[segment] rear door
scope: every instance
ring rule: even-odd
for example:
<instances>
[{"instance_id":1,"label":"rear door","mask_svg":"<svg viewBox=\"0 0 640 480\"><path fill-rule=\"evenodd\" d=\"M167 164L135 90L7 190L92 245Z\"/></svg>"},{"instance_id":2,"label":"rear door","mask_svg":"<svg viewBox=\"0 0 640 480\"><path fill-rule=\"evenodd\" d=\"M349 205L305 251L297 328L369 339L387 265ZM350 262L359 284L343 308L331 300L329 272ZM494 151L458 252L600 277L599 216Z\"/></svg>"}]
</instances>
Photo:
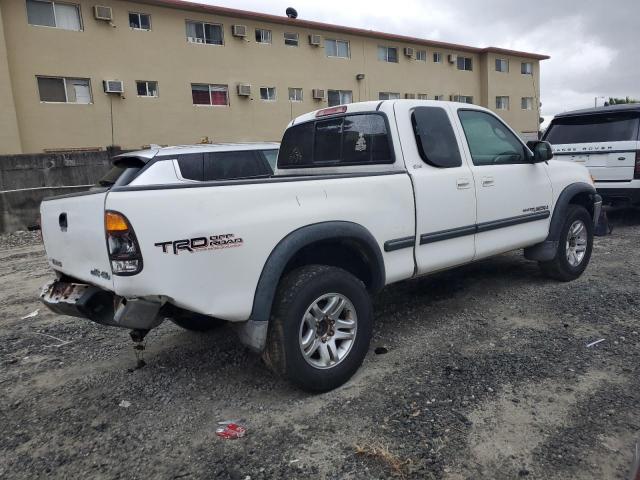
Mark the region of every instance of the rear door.
<instances>
[{"instance_id":1,"label":"rear door","mask_svg":"<svg viewBox=\"0 0 640 480\"><path fill-rule=\"evenodd\" d=\"M553 145L554 155L556 159L576 162L587 167L596 181L611 182L632 180L634 176L636 153L640 148L639 138L640 120L640 112L604 112L595 114L568 116L554 119L545 135L544 139Z\"/></svg>"},{"instance_id":2,"label":"rear door","mask_svg":"<svg viewBox=\"0 0 640 480\"><path fill-rule=\"evenodd\" d=\"M477 210L476 258L482 258L533 244L545 239L548 234L552 201L552 189L545 163L531 163L532 154L516 134L492 113L480 110L452 107L457 110L457 120L462 136L466 139L464 151L469 160L475 181Z\"/></svg>"},{"instance_id":3,"label":"rear door","mask_svg":"<svg viewBox=\"0 0 640 480\"><path fill-rule=\"evenodd\" d=\"M406 166L414 186L416 209L417 243L415 252L417 272L421 274L469 262L474 258L474 238L476 218L476 202L473 175L461 152L462 144L452 125L451 112L445 104L396 102L394 107Z\"/></svg>"}]
</instances>

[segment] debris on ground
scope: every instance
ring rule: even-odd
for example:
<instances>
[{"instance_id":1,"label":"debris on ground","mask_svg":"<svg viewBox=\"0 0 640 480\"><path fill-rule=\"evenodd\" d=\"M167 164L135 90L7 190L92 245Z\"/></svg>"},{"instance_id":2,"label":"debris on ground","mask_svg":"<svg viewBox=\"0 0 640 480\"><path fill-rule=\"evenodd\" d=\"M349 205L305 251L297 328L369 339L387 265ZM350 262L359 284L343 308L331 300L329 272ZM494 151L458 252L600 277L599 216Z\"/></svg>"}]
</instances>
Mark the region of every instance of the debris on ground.
<instances>
[{"instance_id":1,"label":"debris on ground","mask_svg":"<svg viewBox=\"0 0 640 480\"><path fill-rule=\"evenodd\" d=\"M119 407L125 408L129 408L131 406L131 402L126 400L122 400L119 405Z\"/></svg>"},{"instance_id":2,"label":"debris on ground","mask_svg":"<svg viewBox=\"0 0 640 480\"><path fill-rule=\"evenodd\" d=\"M598 340L597 340L587 344L586 347L589 348L594 346L605 341L605 339L603 338Z\"/></svg>"},{"instance_id":3,"label":"debris on ground","mask_svg":"<svg viewBox=\"0 0 640 480\"><path fill-rule=\"evenodd\" d=\"M379 443L372 444L354 445L356 455L367 457L371 459L377 460L387 466L393 474L398 475L403 478L406 477L408 466L412 463L410 459L403 460L399 458L395 454L391 453L388 447Z\"/></svg>"},{"instance_id":4,"label":"debris on ground","mask_svg":"<svg viewBox=\"0 0 640 480\"><path fill-rule=\"evenodd\" d=\"M23 320L36 317L39 313L39 309L36 309L36 310L22 317L21 316L21 320Z\"/></svg>"},{"instance_id":5,"label":"debris on ground","mask_svg":"<svg viewBox=\"0 0 640 480\"><path fill-rule=\"evenodd\" d=\"M238 424L234 423L225 423L223 422L220 428L216 429L216 435L224 439L235 439L240 438L245 436L246 432L246 428Z\"/></svg>"}]
</instances>

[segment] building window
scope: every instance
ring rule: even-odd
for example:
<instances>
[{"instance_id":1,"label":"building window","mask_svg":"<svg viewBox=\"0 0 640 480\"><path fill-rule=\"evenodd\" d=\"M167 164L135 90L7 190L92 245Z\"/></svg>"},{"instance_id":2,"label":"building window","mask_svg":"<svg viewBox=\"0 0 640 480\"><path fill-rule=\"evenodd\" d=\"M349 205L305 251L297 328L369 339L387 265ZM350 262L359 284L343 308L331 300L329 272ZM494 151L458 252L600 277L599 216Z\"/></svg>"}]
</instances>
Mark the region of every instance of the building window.
<instances>
[{"instance_id":1,"label":"building window","mask_svg":"<svg viewBox=\"0 0 640 480\"><path fill-rule=\"evenodd\" d=\"M394 63L398 63L398 52L396 47L378 46L378 60L388 62Z\"/></svg>"},{"instance_id":2,"label":"building window","mask_svg":"<svg viewBox=\"0 0 640 480\"><path fill-rule=\"evenodd\" d=\"M533 110L533 97L523 97L521 100L521 106L522 110Z\"/></svg>"},{"instance_id":3,"label":"building window","mask_svg":"<svg viewBox=\"0 0 640 480\"><path fill-rule=\"evenodd\" d=\"M28 24L39 26L45 26L69 30L78 31L82 30L82 24L78 5L72 4L47 1L33 0L26 0Z\"/></svg>"},{"instance_id":4,"label":"building window","mask_svg":"<svg viewBox=\"0 0 640 480\"><path fill-rule=\"evenodd\" d=\"M223 29L221 24L211 24L202 22L186 21L186 30L187 40L192 43L197 43L217 45L223 45Z\"/></svg>"},{"instance_id":5,"label":"building window","mask_svg":"<svg viewBox=\"0 0 640 480\"><path fill-rule=\"evenodd\" d=\"M471 71L473 70L472 63L472 58L468 57L457 56L457 69L460 70Z\"/></svg>"},{"instance_id":6,"label":"building window","mask_svg":"<svg viewBox=\"0 0 640 480\"><path fill-rule=\"evenodd\" d=\"M151 30L151 23L149 14L139 13L135 13L129 12L129 24L132 29L143 30Z\"/></svg>"},{"instance_id":7,"label":"building window","mask_svg":"<svg viewBox=\"0 0 640 480\"><path fill-rule=\"evenodd\" d=\"M349 41L330 39L325 39L324 44L327 57L349 58L350 54Z\"/></svg>"},{"instance_id":8,"label":"building window","mask_svg":"<svg viewBox=\"0 0 640 480\"><path fill-rule=\"evenodd\" d=\"M228 104L228 85L204 84L191 84L193 104L198 105L227 106Z\"/></svg>"},{"instance_id":9,"label":"building window","mask_svg":"<svg viewBox=\"0 0 640 480\"><path fill-rule=\"evenodd\" d=\"M530 62L522 62L521 65L521 73L525 75L532 75L533 73L533 64Z\"/></svg>"},{"instance_id":10,"label":"building window","mask_svg":"<svg viewBox=\"0 0 640 480\"><path fill-rule=\"evenodd\" d=\"M255 32L255 39L257 43L267 44L271 44L272 42L272 34L271 30L263 29L256 29Z\"/></svg>"},{"instance_id":11,"label":"building window","mask_svg":"<svg viewBox=\"0 0 640 480\"><path fill-rule=\"evenodd\" d=\"M426 62L427 58L427 52L424 50L417 50L416 53L416 60L424 62Z\"/></svg>"},{"instance_id":12,"label":"building window","mask_svg":"<svg viewBox=\"0 0 640 480\"><path fill-rule=\"evenodd\" d=\"M261 100L268 101L275 101L276 99L276 88L274 87L260 87L260 96Z\"/></svg>"},{"instance_id":13,"label":"building window","mask_svg":"<svg viewBox=\"0 0 640 480\"><path fill-rule=\"evenodd\" d=\"M433 62L436 63L442 63L442 54L439 52L434 52L433 57Z\"/></svg>"},{"instance_id":14,"label":"building window","mask_svg":"<svg viewBox=\"0 0 640 480\"><path fill-rule=\"evenodd\" d=\"M428 96L427 94L419 93L417 95L417 99L420 100L428 100Z\"/></svg>"},{"instance_id":15,"label":"building window","mask_svg":"<svg viewBox=\"0 0 640 480\"><path fill-rule=\"evenodd\" d=\"M439 101L443 101L444 99L444 95L434 95L434 100Z\"/></svg>"},{"instance_id":16,"label":"building window","mask_svg":"<svg viewBox=\"0 0 640 480\"><path fill-rule=\"evenodd\" d=\"M497 96L496 99L496 109L499 110L509 110L509 97L507 96Z\"/></svg>"},{"instance_id":17,"label":"building window","mask_svg":"<svg viewBox=\"0 0 640 480\"><path fill-rule=\"evenodd\" d=\"M136 81L137 92L138 96L149 97L158 97L158 90L156 81Z\"/></svg>"},{"instance_id":18,"label":"building window","mask_svg":"<svg viewBox=\"0 0 640 480\"><path fill-rule=\"evenodd\" d=\"M497 72L499 72L508 73L509 69L509 64L508 60L504 59L496 59L495 62L495 68Z\"/></svg>"},{"instance_id":19,"label":"building window","mask_svg":"<svg viewBox=\"0 0 640 480\"><path fill-rule=\"evenodd\" d=\"M90 83L89 79L63 77L50 77L38 76L37 79L40 101L44 102L61 103L88 104L92 103Z\"/></svg>"},{"instance_id":20,"label":"building window","mask_svg":"<svg viewBox=\"0 0 640 480\"><path fill-rule=\"evenodd\" d=\"M352 103L352 91L342 90L328 90L328 106L334 106Z\"/></svg>"},{"instance_id":21,"label":"building window","mask_svg":"<svg viewBox=\"0 0 640 480\"><path fill-rule=\"evenodd\" d=\"M393 100L400 99L400 93L392 92L379 92L379 100Z\"/></svg>"},{"instance_id":22,"label":"building window","mask_svg":"<svg viewBox=\"0 0 640 480\"><path fill-rule=\"evenodd\" d=\"M299 37L298 33L294 33L286 32L284 34L284 41L285 45L298 47L299 43Z\"/></svg>"},{"instance_id":23,"label":"building window","mask_svg":"<svg viewBox=\"0 0 640 480\"><path fill-rule=\"evenodd\" d=\"M289 87L288 92L289 96L289 100L295 102L302 102L303 100L303 89L301 88L293 87Z\"/></svg>"},{"instance_id":24,"label":"building window","mask_svg":"<svg viewBox=\"0 0 640 480\"><path fill-rule=\"evenodd\" d=\"M465 103L472 104L473 102L473 98L472 96L458 95L453 95L452 97L451 95L451 100L455 102Z\"/></svg>"}]
</instances>

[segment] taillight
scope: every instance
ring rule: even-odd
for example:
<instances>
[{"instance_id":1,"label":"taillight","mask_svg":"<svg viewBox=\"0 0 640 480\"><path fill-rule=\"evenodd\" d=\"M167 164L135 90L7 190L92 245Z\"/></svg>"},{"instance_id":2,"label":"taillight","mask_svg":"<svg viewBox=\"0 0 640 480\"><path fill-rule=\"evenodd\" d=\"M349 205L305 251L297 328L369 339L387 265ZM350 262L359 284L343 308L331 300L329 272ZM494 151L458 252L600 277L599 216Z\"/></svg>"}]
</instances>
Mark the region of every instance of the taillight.
<instances>
[{"instance_id":1,"label":"taillight","mask_svg":"<svg viewBox=\"0 0 640 480\"><path fill-rule=\"evenodd\" d=\"M107 211L105 214L105 228L107 244L112 272L114 275L127 276L138 274L142 269L143 265L142 257L138 242L134 231L126 217L121 213L113 211Z\"/></svg>"},{"instance_id":2,"label":"taillight","mask_svg":"<svg viewBox=\"0 0 640 480\"><path fill-rule=\"evenodd\" d=\"M640 179L640 150L638 150L637 152L636 150L635 162L634 175L634 179Z\"/></svg>"}]
</instances>

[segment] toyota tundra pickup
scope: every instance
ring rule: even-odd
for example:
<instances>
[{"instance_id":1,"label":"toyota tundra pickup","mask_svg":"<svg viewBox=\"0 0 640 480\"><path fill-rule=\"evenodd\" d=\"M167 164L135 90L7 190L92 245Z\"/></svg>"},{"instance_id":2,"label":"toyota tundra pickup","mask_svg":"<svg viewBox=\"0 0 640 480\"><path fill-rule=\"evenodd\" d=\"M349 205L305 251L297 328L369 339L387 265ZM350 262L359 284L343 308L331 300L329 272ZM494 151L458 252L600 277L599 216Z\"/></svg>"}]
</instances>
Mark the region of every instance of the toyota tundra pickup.
<instances>
[{"instance_id":1,"label":"toyota tundra pickup","mask_svg":"<svg viewBox=\"0 0 640 480\"><path fill-rule=\"evenodd\" d=\"M117 170L102 187L89 192L46 199L41 206L42 232L48 260L57 277L43 288L41 300L54 311L132 330L138 339L168 318L186 329L206 330L226 321L235 325L241 342L262 355L269 368L306 390L325 391L345 383L359 367L368 350L374 317L371 298L386 285L519 249L550 277L564 282L578 278L587 267L592 251L594 217L598 217L601 201L585 166L551 160L551 146L545 142L524 142L493 112L474 105L431 101L396 100L358 103L322 109L294 119L286 129L278 153L275 173L212 180L202 173L211 170L216 154L195 148L167 148L125 154L114 159Z\"/></svg>"}]
</instances>

